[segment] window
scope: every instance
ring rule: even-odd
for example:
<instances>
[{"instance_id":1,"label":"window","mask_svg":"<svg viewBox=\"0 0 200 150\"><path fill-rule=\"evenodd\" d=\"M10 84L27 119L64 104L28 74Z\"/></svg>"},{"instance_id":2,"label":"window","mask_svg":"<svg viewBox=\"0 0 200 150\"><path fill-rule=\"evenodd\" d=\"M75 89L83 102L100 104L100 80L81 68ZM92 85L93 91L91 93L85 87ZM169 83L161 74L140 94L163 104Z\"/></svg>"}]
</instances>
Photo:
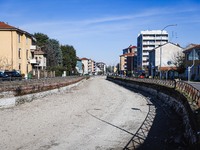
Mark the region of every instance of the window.
<instances>
[{"instance_id":1,"label":"window","mask_svg":"<svg viewBox=\"0 0 200 150\"><path fill-rule=\"evenodd\" d=\"M19 70L21 70L21 63L19 63Z\"/></svg>"},{"instance_id":2,"label":"window","mask_svg":"<svg viewBox=\"0 0 200 150\"><path fill-rule=\"evenodd\" d=\"M28 65L27 63L26 69L26 73L28 73Z\"/></svg>"},{"instance_id":3,"label":"window","mask_svg":"<svg viewBox=\"0 0 200 150\"><path fill-rule=\"evenodd\" d=\"M197 52L198 58L199 61L200 59L200 51Z\"/></svg>"},{"instance_id":4,"label":"window","mask_svg":"<svg viewBox=\"0 0 200 150\"><path fill-rule=\"evenodd\" d=\"M21 59L21 48L19 48L18 53L18 58Z\"/></svg>"},{"instance_id":5,"label":"window","mask_svg":"<svg viewBox=\"0 0 200 150\"><path fill-rule=\"evenodd\" d=\"M28 37L26 35L26 44L28 44Z\"/></svg>"},{"instance_id":6,"label":"window","mask_svg":"<svg viewBox=\"0 0 200 150\"><path fill-rule=\"evenodd\" d=\"M198 57L198 52L195 50L190 51L187 55L187 60L198 60L199 56Z\"/></svg>"},{"instance_id":7,"label":"window","mask_svg":"<svg viewBox=\"0 0 200 150\"><path fill-rule=\"evenodd\" d=\"M21 36L22 35L18 34L18 43L22 42L21 41Z\"/></svg>"},{"instance_id":8,"label":"window","mask_svg":"<svg viewBox=\"0 0 200 150\"><path fill-rule=\"evenodd\" d=\"M26 50L26 57L28 61L28 50Z\"/></svg>"}]
</instances>

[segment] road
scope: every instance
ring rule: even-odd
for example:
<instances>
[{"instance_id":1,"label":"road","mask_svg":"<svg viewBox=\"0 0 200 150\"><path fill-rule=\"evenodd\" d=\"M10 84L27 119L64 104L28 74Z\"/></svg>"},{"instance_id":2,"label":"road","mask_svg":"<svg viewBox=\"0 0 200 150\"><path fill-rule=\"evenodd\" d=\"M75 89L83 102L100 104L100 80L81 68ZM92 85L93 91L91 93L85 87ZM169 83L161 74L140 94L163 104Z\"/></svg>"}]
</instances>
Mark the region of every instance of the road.
<instances>
[{"instance_id":1,"label":"road","mask_svg":"<svg viewBox=\"0 0 200 150\"><path fill-rule=\"evenodd\" d=\"M196 82L188 81L190 82L185 82L191 85L197 89L200 90L200 82Z\"/></svg>"},{"instance_id":2,"label":"road","mask_svg":"<svg viewBox=\"0 0 200 150\"><path fill-rule=\"evenodd\" d=\"M122 149L128 142L144 120L148 111L148 107L146 99L141 95L130 91L113 83L106 80L102 77L95 77L83 82L80 85L73 89L64 93L59 93L36 100L30 103L26 103L22 105L7 109L0 109L0 119L1 117L0 128L1 135L0 142L0 148L3 150L76 150L97 150Z\"/></svg>"}]
</instances>

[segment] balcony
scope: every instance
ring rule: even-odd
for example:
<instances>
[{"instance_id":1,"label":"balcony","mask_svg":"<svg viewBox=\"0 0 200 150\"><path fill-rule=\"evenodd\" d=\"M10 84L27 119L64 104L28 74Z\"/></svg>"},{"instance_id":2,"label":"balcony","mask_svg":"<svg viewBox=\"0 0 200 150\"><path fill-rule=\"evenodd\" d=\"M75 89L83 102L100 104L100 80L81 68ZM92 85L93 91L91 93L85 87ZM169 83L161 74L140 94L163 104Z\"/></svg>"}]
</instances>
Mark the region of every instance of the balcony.
<instances>
[{"instance_id":1,"label":"balcony","mask_svg":"<svg viewBox=\"0 0 200 150\"><path fill-rule=\"evenodd\" d=\"M156 37L156 40L162 40L160 39L164 40L168 40L168 37L164 36L165 37L160 38L162 37Z\"/></svg>"},{"instance_id":2,"label":"balcony","mask_svg":"<svg viewBox=\"0 0 200 150\"><path fill-rule=\"evenodd\" d=\"M30 48L31 52L32 51L36 50L36 45L31 45Z\"/></svg>"},{"instance_id":3,"label":"balcony","mask_svg":"<svg viewBox=\"0 0 200 150\"><path fill-rule=\"evenodd\" d=\"M40 64L40 61L36 59L32 58L34 59L29 59L29 63L32 64Z\"/></svg>"},{"instance_id":4,"label":"balcony","mask_svg":"<svg viewBox=\"0 0 200 150\"><path fill-rule=\"evenodd\" d=\"M155 37L153 36L143 36L143 40L155 40Z\"/></svg>"}]
</instances>

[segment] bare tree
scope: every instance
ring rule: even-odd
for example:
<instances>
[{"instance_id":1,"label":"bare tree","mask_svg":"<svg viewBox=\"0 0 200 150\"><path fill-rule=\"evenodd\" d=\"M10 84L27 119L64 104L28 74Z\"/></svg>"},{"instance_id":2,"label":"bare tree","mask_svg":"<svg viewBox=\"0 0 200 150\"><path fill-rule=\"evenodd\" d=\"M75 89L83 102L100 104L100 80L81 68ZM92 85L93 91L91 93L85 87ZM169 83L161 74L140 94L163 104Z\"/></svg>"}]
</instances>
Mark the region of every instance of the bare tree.
<instances>
[{"instance_id":1,"label":"bare tree","mask_svg":"<svg viewBox=\"0 0 200 150\"><path fill-rule=\"evenodd\" d=\"M177 52L177 54L176 52L172 58L173 63L172 61L172 63L176 66L178 74L179 73L180 74L184 73L186 68L185 65L185 57L184 53L180 52Z\"/></svg>"},{"instance_id":2,"label":"bare tree","mask_svg":"<svg viewBox=\"0 0 200 150\"><path fill-rule=\"evenodd\" d=\"M0 57L0 70L11 70L12 68L12 64L9 62L8 58L4 57Z\"/></svg>"}]
</instances>

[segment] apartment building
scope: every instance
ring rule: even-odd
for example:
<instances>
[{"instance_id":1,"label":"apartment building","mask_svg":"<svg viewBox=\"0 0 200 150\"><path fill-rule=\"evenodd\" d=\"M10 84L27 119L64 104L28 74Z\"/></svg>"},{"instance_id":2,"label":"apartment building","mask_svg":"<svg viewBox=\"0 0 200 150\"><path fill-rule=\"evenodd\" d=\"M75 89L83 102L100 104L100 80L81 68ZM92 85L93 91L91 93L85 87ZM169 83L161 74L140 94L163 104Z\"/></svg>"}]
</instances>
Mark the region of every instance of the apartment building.
<instances>
[{"instance_id":1,"label":"apartment building","mask_svg":"<svg viewBox=\"0 0 200 150\"><path fill-rule=\"evenodd\" d=\"M96 65L96 70L97 74L100 74L105 75L106 73L106 64L102 62L97 62Z\"/></svg>"},{"instance_id":2,"label":"apartment building","mask_svg":"<svg viewBox=\"0 0 200 150\"><path fill-rule=\"evenodd\" d=\"M83 74L94 75L96 74L96 62L94 60L86 58L82 58L81 60L84 67Z\"/></svg>"},{"instance_id":3,"label":"apartment building","mask_svg":"<svg viewBox=\"0 0 200 150\"><path fill-rule=\"evenodd\" d=\"M140 31L142 32L138 35L137 42L137 67L138 71L145 70L143 71L148 72L149 58L149 51L155 48L168 42L168 35L167 31L163 30L147 30L145 31Z\"/></svg>"},{"instance_id":4,"label":"apartment building","mask_svg":"<svg viewBox=\"0 0 200 150\"><path fill-rule=\"evenodd\" d=\"M29 33L18 28L11 26L6 23L2 22L0 22L0 63L1 61L0 69L3 70L16 70L23 74L27 75L32 69L32 66L30 62L31 52L35 50L36 48L36 46L32 45L33 40L34 42L34 37Z\"/></svg>"},{"instance_id":5,"label":"apartment building","mask_svg":"<svg viewBox=\"0 0 200 150\"><path fill-rule=\"evenodd\" d=\"M91 64L92 64L91 68L92 72L91 71L92 75L96 75L96 62L93 60L91 60Z\"/></svg>"},{"instance_id":6,"label":"apartment building","mask_svg":"<svg viewBox=\"0 0 200 150\"><path fill-rule=\"evenodd\" d=\"M134 71L135 73L137 66L137 47L135 46L130 45L128 48L123 49L123 55L120 55L120 62L119 66L120 74L123 75L128 75L133 74Z\"/></svg>"}]
</instances>

